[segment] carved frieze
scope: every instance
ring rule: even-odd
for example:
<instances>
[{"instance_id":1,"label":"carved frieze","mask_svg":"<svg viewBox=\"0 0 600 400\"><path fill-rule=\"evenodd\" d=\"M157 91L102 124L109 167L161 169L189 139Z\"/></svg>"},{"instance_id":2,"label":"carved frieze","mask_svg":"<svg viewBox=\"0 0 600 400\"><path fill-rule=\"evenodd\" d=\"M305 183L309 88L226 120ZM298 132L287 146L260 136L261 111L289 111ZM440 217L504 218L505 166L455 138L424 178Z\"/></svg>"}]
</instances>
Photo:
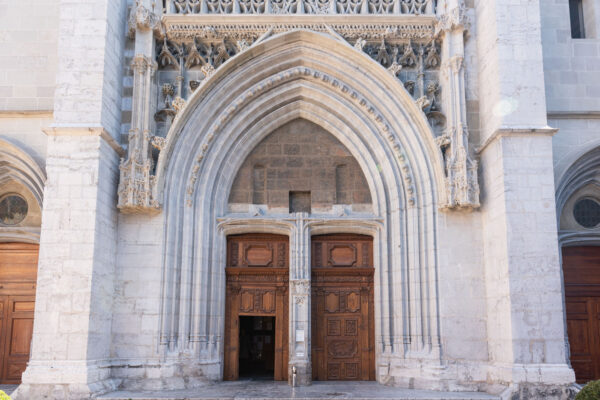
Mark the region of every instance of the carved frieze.
<instances>
[{"instance_id":1,"label":"carved frieze","mask_svg":"<svg viewBox=\"0 0 600 400\"><path fill-rule=\"evenodd\" d=\"M306 14L367 14L371 15L400 14L408 14L417 15L434 13L434 0L207 0L203 1L197 0L166 0L166 13L183 14Z\"/></svg>"}]
</instances>

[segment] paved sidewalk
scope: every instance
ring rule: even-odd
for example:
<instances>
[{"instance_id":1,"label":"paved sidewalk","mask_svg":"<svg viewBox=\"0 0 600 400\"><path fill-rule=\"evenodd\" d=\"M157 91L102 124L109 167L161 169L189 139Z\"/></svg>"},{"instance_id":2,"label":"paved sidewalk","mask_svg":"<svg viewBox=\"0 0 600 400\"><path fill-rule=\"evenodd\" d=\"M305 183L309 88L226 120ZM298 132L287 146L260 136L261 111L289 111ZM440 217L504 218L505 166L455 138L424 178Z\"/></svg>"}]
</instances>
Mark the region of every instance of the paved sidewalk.
<instances>
[{"instance_id":1,"label":"paved sidewalk","mask_svg":"<svg viewBox=\"0 0 600 400\"><path fill-rule=\"evenodd\" d=\"M98 397L100 399L111 400L224 400L293 399L297 400L330 399L376 400L499 400L499 398L485 393L463 392L441 392L403 389L390 387L373 382L314 382L311 386L292 389L286 382L237 381L235 382L224 382L200 388L189 390L136 392L132 391L120 391Z\"/></svg>"},{"instance_id":2,"label":"paved sidewalk","mask_svg":"<svg viewBox=\"0 0 600 400\"><path fill-rule=\"evenodd\" d=\"M0 390L4 391L6 394L10 395L18 386L19 385L0 385Z\"/></svg>"}]
</instances>

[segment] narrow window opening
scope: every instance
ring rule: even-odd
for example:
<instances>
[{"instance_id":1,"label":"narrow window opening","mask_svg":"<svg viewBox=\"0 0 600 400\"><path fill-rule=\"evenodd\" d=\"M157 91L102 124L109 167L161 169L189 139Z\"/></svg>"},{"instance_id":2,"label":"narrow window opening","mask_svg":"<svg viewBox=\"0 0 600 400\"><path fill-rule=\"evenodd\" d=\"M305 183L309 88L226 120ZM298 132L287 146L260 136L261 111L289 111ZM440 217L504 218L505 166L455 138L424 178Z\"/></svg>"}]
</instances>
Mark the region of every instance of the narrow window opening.
<instances>
[{"instance_id":1,"label":"narrow window opening","mask_svg":"<svg viewBox=\"0 0 600 400\"><path fill-rule=\"evenodd\" d=\"M289 191L289 213L300 212L304 212L311 213L311 191Z\"/></svg>"},{"instance_id":2,"label":"narrow window opening","mask_svg":"<svg viewBox=\"0 0 600 400\"><path fill-rule=\"evenodd\" d=\"M260 165L256 165L253 169L252 183L253 187L252 194L252 200L253 204L266 204L266 174L264 166Z\"/></svg>"},{"instance_id":3,"label":"narrow window opening","mask_svg":"<svg viewBox=\"0 0 600 400\"><path fill-rule=\"evenodd\" d=\"M584 21L583 4L583 0L569 0L570 15L571 33L572 38L585 38Z\"/></svg>"},{"instance_id":4,"label":"narrow window opening","mask_svg":"<svg viewBox=\"0 0 600 400\"><path fill-rule=\"evenodd\" d=\"M351 204L350 197L351 182L348 165L343 164L336 166L335 180L336 179L336 195L335 204Z\"/></svg>"}]
</instances>

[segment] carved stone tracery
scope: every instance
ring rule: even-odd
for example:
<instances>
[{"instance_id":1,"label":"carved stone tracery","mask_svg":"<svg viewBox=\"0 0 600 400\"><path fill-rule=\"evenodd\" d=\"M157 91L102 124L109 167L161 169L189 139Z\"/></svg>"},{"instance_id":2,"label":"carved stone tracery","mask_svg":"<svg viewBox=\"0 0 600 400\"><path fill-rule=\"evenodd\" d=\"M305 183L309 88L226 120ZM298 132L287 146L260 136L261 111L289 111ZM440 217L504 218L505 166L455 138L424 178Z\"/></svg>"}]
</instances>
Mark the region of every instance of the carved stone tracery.
<instances>
[{"instance_id":1,"label":"carved stone tracery","mask_svg":"<svg viewBox=\"0 0 600 400\"><path fill-rule=\"evenodd\" d=\"M442 50L452 38L456 31L462 33L468 23L462 6L441 14L435 22L430 16L421 23L409 22L397 25L383 24L324 24L320 23L252 24L248 25L220 23L214 26L163 20L166 35L157 41L155 62L148 60L146 56L134 60L132 67L134 74L134 94L128 159L121 162L121 182L119 188L119 208L125 211L157 210L159 205L154 195L154 184L152 150L159 151L164 147L170 126L185 107L187 98L207 81L221 65L270 35L292 29L309 29L336 35L373 59L400 81L426 116L444 159L446 174L446 199L442 199L442 206L448 208L471 208L479 206L479 189L477 179L477 162L471 158L468 144L463 57L462 53L451 55L446 52L442 61ZM205 2L208 11L201 10L201 2L189 0L170 1L174 13L228 13L231 7L240 7L241 13L258 14L268 5L274 13L278 10L288 10L299 1L273 0L217 0ZM366 0L338 0L334 3L337 8L365 6L375 13L385 13L388 7L401 7L401 13L420 14L429 1L422 0L395 0L391 2ZM156 15L138 2L131 14L130 23L141 29L155 29ZM149 129L151 77L158 67L158 109L154 111L154 120L158 123L155 135L151 135ZM314 7L312 13L331 8L331 0L304 1L303 7ZM214 134L210 134L194 170L198 171ZM396 143L398 161L404 164L406 159L400 144ZM412 179L409 172L406 176L409 194L413 193ZM196 178L191 178L188 191L191 199ZM177 71L174 82L171 74L162 75L162 71ZM229 118L230 110L225 110L221 120ZM415 198L408 198L409 205L415 205Z\"/></svg>"},{"instance_id":2,"label":"carved stone tracery","mask_svg":"<svg viewBox=\"0 0 600 400\"><path fill-rule=\"evenodd\" d=\"M434 12L435 0L208 0L204 1L196 0L167 0L165 12L177 14L381 14L410 14L415 15L430 14Z\"/></svg>"}]
</instances>

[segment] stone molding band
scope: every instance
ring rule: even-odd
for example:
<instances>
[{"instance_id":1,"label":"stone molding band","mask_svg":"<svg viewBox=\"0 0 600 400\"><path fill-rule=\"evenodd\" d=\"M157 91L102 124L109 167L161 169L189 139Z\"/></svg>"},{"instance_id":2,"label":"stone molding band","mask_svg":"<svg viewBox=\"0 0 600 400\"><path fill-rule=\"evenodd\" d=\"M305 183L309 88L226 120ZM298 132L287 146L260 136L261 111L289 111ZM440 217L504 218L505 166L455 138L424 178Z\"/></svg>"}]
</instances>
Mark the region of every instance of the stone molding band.
<instances>
[{"instance_id":1,"label":"stone molding band","mask_svg":"<svg viewBox=\"0 0 600 400\"><path fill-rule=\"evenodd\" d=\"M483 144L476 149L476 154L481 155L492 143L501 138L507 137L524 136L551 136L555 135L558 131L558 129L547 126L543 127L515 127L499 128L483 142Z\"/></svg>"},{"instance_id":2,"label":"stone molding band","mask_svg":"<svg viewBox=\"0 0 600 400\"><path fill-rule=\"evenodd\" d=\"M63 126L53 125L42 130L48 136L100 136L120 157L124 157L126 154L125 150L103 126L87 126L83 125L79 126Z\"/></svg>"}]
</instances>

